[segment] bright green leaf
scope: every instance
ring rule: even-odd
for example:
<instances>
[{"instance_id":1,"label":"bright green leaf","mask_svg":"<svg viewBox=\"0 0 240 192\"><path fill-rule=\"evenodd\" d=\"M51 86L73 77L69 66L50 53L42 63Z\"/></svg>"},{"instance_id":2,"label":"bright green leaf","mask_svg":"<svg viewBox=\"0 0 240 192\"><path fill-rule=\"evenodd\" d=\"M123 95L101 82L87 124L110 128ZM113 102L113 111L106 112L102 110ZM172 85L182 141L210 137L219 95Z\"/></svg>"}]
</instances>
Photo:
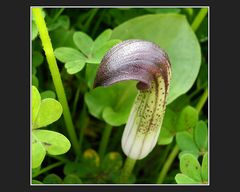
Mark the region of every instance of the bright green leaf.
<instances>
[{"instance_id":1,"label":"bright green leaf","mask_svg":"<svg viewBox=\"0 0 240 192\"><path fill-rule=\"evenodd\" d=\"M68 139L63 135L59 133L53 131L45 130L35 130L31 132L37 139L38 142L41 142L42 145L49 154L54 155L58 155L66 153L69 149L70 149L71 145Z\"/></svg>"},{"instance_id":2,"label":"bright green leaf","mask_svg":"<svg viewBox=\"0 0 240 192\"><path fill-rule=\"evenodd\" d=\"M32 85L36 87L38 87L39 84L38 79L36 76L37 75L32 75Z\"/></svg>"},{"instance_id":3,"label":"bright green leaf","mask_svg":"<svg viewBox=\"0 0 240 192\"><path fill-rule=\"evenodd\" d=\"M86 33L80 32L75 32L73 36L73 40L75 44L79 49L79 50L87 56L89 57L90 56L92 51L93 41L90 36L89 37Z\"/></svg>"},{"instance_id":4,"label":"bright green leaf","mask_svg":"<svg viewBox=\"0 0 240 192\"><path fill-rule=\"evenodd\" d=\"M208 131L206 123L203 121L199 121L195 127L194 130L194 138L195 142L200 150L201 151L207 151L208 139Z\"/></svg>"},{"instance_id":5,"label":"bright green leaf","mask_svg":"<svg viewBox=\"0 0 240 192\"><path fill-rule=\"evenodd\" d=\"M198 120L198 111L194 108L190 106L188 106L184 108L181 112L178 118L176 126L177 131L181 131L188 130L194 127L196 124Z\"/></svg>"},{"instance_id":6,"label":"bright green leaf","mask_svg":"<svg viewBox=\"0 0 240 192\"><path fill-rule=\"evenodd\" d=\"M157 43L161 47L168 53L172 67L172 76L168 98L168 103L170 103L174 100L181 95L185 93L191 88L197 77L199 70L201 62L201 55L200 46L196 37L196 36L188 22L185 16L178 14L156 14L152 15L146 15L137 17L129 20L114 28L111 38L124 40L131 39L139 39L148 40Z\"/></svg>"},{"instance_id":7,"label":"bright green leaf","mask_svg":"<svg viewBox=\"0 0 240 192\"><path fill-rule=\"evenodd\" d=\"M41 101L41 97L38 90L35 86L32 86L32 122L35 122L36 118L37 118L39 109L40 109Z\"/></svg>"},{"instance_id":8,"label":"bright green leaf","mask_svg":"<svg viewBox=\"0 0 240 192\"><path fill-rule=\"evenodd\" d=\"M181 172L196 181L201 182L201 168L199 163L196 157L191 154L184 154L180 159L180 168Z\"/></svg>"},{"instance_id":9,"label":"bright green leaf","mask_svg":"<svg viewBox=\"0 0 240 192\"><path fill-rule=\"evenodd\" d=\"M202 179L204 183L208 182L208 153L204 153L206 154L203 156L202 164L201 173Z\"/></svg>"},{"instance_id":10,"label":"bright green leaf","mask_svg":"<svg viewBox=\"0 0 240 192\"><path fill-rule=\"evenodd\" d=\"M110 29L106 29L108 30L103 31L95 40L93 44L93 52L94 52L100 48L105 43L109 40L112 34L112 30Z\"/></svg>"},{"instance_id":11,"label":"bright green leaf","mask_svg":"<svg viewBox=\"0 0 240 192\"><path fill-rule=\"evenodd\" d=\"M175 179L178 185L179 184L200 184L200 182L195 180L184 174L177 174L175 177Z\"/></svg>"},{"instance_id":12,"label":"bright green leaf","mask_svg":"<svg viewBox=\"0 0 240 192\"><path fill-rule=\"evenodd\" d=\"M43 179L43 183L46 184L61 184L62 182L62 180L58 175L54 174L50 174L48 175Z\"/></svg>"},{"instance_id":13,"label":"bright green leaf","mask_svg":"<svg viewBox=\"0 0 240 192\"><path fill-rule=\"evenodd\" d=\"M34 134L32 134L32 143L31 148L32 154L31 152L32 158L32 169L39 167L42 163L43 159L44 160L46 153L45 149L41 142L39 140L38 142L37 136L36 138Z\"/></svg>"},{"instance_id":14,"label":"bright green leaf","mask_svg":"<svg viewBox=\"0 0 240 192\"><path fill-rule=\"evenodd\" d=\"M70 74L74 74L80 71L84 68L85 64L85 61L83 60L73 60L75 61L70 61L65 64L65 68L66 68L68 73Z\"/></svg>"},{"instance_id":15,"label":"bright green leaf","mask_svg":"<svg viewBox=\"0 0 240 192\"><path fill-rule=\"evenodd\" d=\"M86 59L84 55L77 50L69 47L61 47L56 49L55 49L54 53L57 59L64 63L77 60L84 60Z\"/></svg>"},{"instance_id":16,"label":"bright green leaf","mask_svg":"<svg viewBox=\"0 0 240 192\"><path fill-rule=\"evenodd\" d=\"M39 107L37 118L36 117L35 121L31 121L33 122L33 129L46 126L58 120L62 114L63 109L62 108L61 104L57 100L50 98L46 98L48 99L43 99L41 102L40 109Z\"/></svg>"},{"instance_id":17,"label":"bright green leaf","mask_svg":"<svg viewBox=\"0 0 240 192\"><path fill-rule=\"evenodd\" d=\"M183 132L178 132L176 135L176 140L177 144L181 150L181 151L185 151L193 154L194 155L198 156L199 155L199 151L195 143L194 142L191 134L185 131Z\"/></svg>"}]
</instances>

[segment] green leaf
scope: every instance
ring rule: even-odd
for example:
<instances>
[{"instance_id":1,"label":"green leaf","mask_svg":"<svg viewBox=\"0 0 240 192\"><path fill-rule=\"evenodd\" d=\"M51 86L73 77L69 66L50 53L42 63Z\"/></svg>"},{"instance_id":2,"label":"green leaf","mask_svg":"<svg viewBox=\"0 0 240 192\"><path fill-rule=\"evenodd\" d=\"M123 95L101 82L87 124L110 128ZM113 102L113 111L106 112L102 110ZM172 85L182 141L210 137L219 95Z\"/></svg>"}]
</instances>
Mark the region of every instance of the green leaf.
<instances>
[{"instance_id":1,"label":"green leaf","mask_svg":"<svg viewBox=\"0 0 240 192\"><path fill-rule=\"evenodd\" d=\"M99 60L99 64L100 63L103 57L107 52L107 51L115 45L121 42L121 40L117 39L113 39L105 43L98 49L93 53L93 57L98 60Z\"/></svg>"},{"instance_id":2,"label":"green leaf","mask_svg":"<svg viewBox=\"0 0 240 192\"><path fill-rule=\"evenodd\" d=\"M32 156L32 169L39 167L42 163L45 157L46 153L46 151L44 147L40 141L39 142L37 138L33 133L32 136L32 143L31 148L32 154L31 152Z\"/></svg>"},{"instance_id":3,"label":"green leaf","mask_svg":"<svg viewBox=\"0 0 240 192\"><path fill-rule=\"evenodd\" d=\"M194 139L196 144L200 150L201 151L207 151L208 141L208 131L207 126L205 122L201 120L201 121L198 122L194 129Z\"/></svg>"},{"instance_id":4,"label":"green leaf","mask_svg":"<svg viewBox=\"0 0 240 192\"><path fill-rule=\"evenodd\" d=\"M66 68L68 73L70 74L74 74L80 71L84 68L85 64L85 61L83 60L73 60L75 61L70 61L65 64L65 68Z\"/></svg>"},{"instance_id":5,"label":"green leaf","mask_svg":"<svg viewBox=\"0 0 240 192\"><path fill-rule=\"evenodd\" d=\"M31 39L32 41L36 38L38 34L38 30L36 25L34 20L33 22L32 20L32 34Z\"/></svg>"},{"instance_id":6,"label":"green leaf","mask_svg":"<svg viewBox=\"0 0 240 192\"><path fill-rule=\"evenodd\" d=\"M62 180L58 175L54 174L50 174L48 175L43 179L43 183L46 184L61 184L62 182Z\"/></svg>"},{"instance_id":7,"label":"green leaf","mask_svg":"<svg viewBox=\"0 0 240 192\"><path fill-rule=\"evenodd\" d=\"M67 30L63 28L59 28L53 31L49 34L51 39L51 40L54 50L57 48L62 47L70 47L76 49L77 49L77 48L73 41L73 37L74 31L72 30Z\"/></svg>"},{"instance_id":8,"label":"green leaf","mask_svg":"<svg viewBox=\"0 0 240 192\"><path fill-rule=\"evenodd\" d=\"M41 64L43 63L44 58L41 52L37 51L33 51L32 56L32 65L33 67L37 67Z\"/></svg>"},{"instance_id":9,"label":"green leaf","mask_svg":"<svg viewBox=\"0 0 240 192\"><path fill-rule=\"evenodd\" d=\"M179 174L181 173L177 174L175 177L175 181L176 179L177 184L200 184L200 182L195 180L184 174Z\"/></svg>"},{"instance_id":10,"label":"green leaf","mask_svg":"<svg viewBox=\"0 0 240 192\"><path fill-rule=\"evenodd\" d=\"M66 153L69 149L70 149L71 145L68 139L63 135L59 133L53 131L45 130L33 130L32 133L33 137L36 138L37 141L41 143L41 144L49 154L54 155L58 155Z\"/></svg>"},{"instance_id":11,"label":"green leaf","mask_svg":"<svg viewBox=\"0 0 240 192\"><path fill-rule=\"evenodd\" d=\"M174 128L175 130L176 117L176 113L170 109L168 108L167 107L164 117L163 122L160 133L158 140L158 144L161 145L166 145L172 142L173 138L174 134L175 136Z\"/></svg>"},{"instance_id":12,"label":"green leaf","mask_svg":"<svg viewBox=\"0 0 240 192\"><path fill-rule=\"evenodd\" d=\"M93 52L94 52L100 48L103 44L109 40L112 34L112 30L110 29L106 29L108 30L103 31L95 40L93 44Z\"/></svg>"},{"instance_id":13,"label":"green leaf","mask_svg":"<svg viewBox=\"0 0 240 192\"><path fill-rule=\"evenodd\" d=\"M183 132L178 132L176 135L176 140L177 144L181 150L181 151L185 151L191 153L196 156L198 156L200 152L199 151L195 143L194 142L191 134L185 131Z\"/></svg>"},{"instance_id":14,"label":"green leaf","mask_svg":"<svg viewBox=\"0 0 240 192\"><path fill-rule=\"evenodd\" d=\"M81 177L81 176L85 174L82 174L82 170L84 170L84 167L78 162L67 162L69 163L65 163L67 164L65 165L63 170L65 175L77 175Z\"/></svg>"},{"instance_id":15,"label":"green leaf","mask_svg":"<svg viewBox=\"0 0 240 192\"><path fill-rule=\"evenodd\" d=\"M46 126L58 120L62 114L63 109L62 108L61 103L56 100L51 98L47 98L42 100L39 109L38 107L37 116L35 120L36 121L32 121L33 125L33 129L34 129Z\"/></svg>"},{"instance_id":16,"label":"green leaf","mask_svg":"<svg viewBox=\"0 0 240 192\"><path fill-rule=\"evenodd\" d=\"M82 182L80 178L76 175L68 175L64 178L63 183L66 184L82 184Z\"/></svg>"},{"instance_id":17,"label":"green leaf","mask_svg":"<svg viewBox=\"0 0 240 192\"><path fill-rule=\"evenodd\" d=\"M151 13L179 13L181 10L178 8L146 8L144 9Z\"/></svg>"},{"instance_id":18,"label":"green leaf","mask_svg":"<svg viewBox=\"0 0 240 192\"><path fill-rule=\"evenodd\" d=\"M73 36L73 40L75 44L81 52L82 52L87 56L89 57L90 56L92 51L93 41L90 36L89 37L86 33L80 32L75 32Z\"/></svg>"},{"instance_id":19,"label":"green leaf","mask_svg":"<svg viewBox=\"0 0 240 192\"><path fill-rule=\"evenodd\" d=\"M80 60L84 60L86 59L84 55L77 50L69 47L61 47L56 49L55 49L54 53L57 59L62 62L64 63L72 61Z\"/></svg>"},{"instance_id":20,"label":"green leaf","mask_svg":"<svg viewBox=\"0 0 240 192\"><path fill-rule=\"evenodd\" d=\"M199 163L196 157L191 154L184 154L180 159L180 168L181 172L196 181L201 182L201 168Z\"/></svg>"},{"instance_id":21,"label":"green leaf","mask_svg":"<svg viewBox=\"0 0 240 192\"><path fill-rule=\"evenodd\" d=\"M124 40L131 39L139 39L148 40L157 43L161 47L168 53L172 67L172 76L169 93L167 101L170 103L174 100L181 95L185 93L191 88L197 77L199 70L201 62L201 53L200 46L197 39L195 34L191 28L185 16L178 14L156 14L152 15L146 15L137 17L132 19L125 22L113 29L113 32L111 38Z\"/></svg>"},{"instance_id":22,"label":"green leaf","mask_svg":"<svg viewBox=\"0 0 240 192\"><path fill-rule=\"evenodd\" d=\"M38 90L35 86L32 86L32 122L35 122L36 118L37 118L39 109L40 109L41 101L41 97Z\"/></svg>"},{"instance_id":23,"label":"green leaf","mask_svg":"<svg viewBox=\"0 0 240 192\"><path fill-rule=\"evenodd\" d=\"M40 181L36 180L32 180L32 184L44 184Z\"/></svg>"},{"instance_id":24,"label":"green leaf","mask_svg":"<svg viewBox=\"0 0 240 192\"><path fill-rule=\"evenodd\" d=\"M81 162L82 161L85 165L86 163L89 167L94 168L98 167L100 163L100 159L98 154L95 150L91 149L86 149L88 150L85 150L83 154Z\"/></svg>"},{"instance_id":25,"label":"green leaf","mask_svg":"<svg viewBox=\"0 0 240 192\"><path fill-rule=\"evenodd\" d=\"M38 87L39 84L38 79L36 76L37 75L32 75L32 85L36 87Z\"/></svg>"},{"instance_id":26,"label":"green leaf","mask_svg":"<svg viewBox=\"0 0 240 192\"><path fill-rule=\"evenodd\" d=\"M122 167L123 161L121 155L117 152L111 152L107 154L104 158L101 164L101 168L104 172L109 173L114 172L118 170Z\"/></svg>"},{"instance_id":27,"label":"green leaf","mask_svg":"<svg viewBox=\"0 0 240 192\"><path fill-rule=\"evenodd\" d=\"M186 106L181 112L179 116L177 121L176 128L177 131L181 131L188 130L194 127L196 124L198 120L198 111L194 108L190 106Z\"/></svg>"},{"instance_id":28,"label":"green leaf","mask_svg":"<svg viewBox=\"0 0 240 192\"><path fill-rule=\"evenodd\" d=\"M41 93L41 98L43 99L50 98L55 99L56 97L56 96L55 92L50 90L47 90Z\"/></svg>"},{"instance_id":29,"label":"green leaf","mask_svg":"<svg viewBox=\"0 0 240 192\"><path fill-rule=\"evenodd\" d=\"M206 183L208 182L208 153L205 153L205 155L203 157L202 163L201 174L203 182Z\"/></svg>"},{"instance_id":30,"label":"green leaf","mask_svg":"<svg viewBox=\"0 0 240 192\"><path fill-rule=\"evenodd\" d=\"M118 126L124 124L127 120L133 103L137 93L136 84L137 83L133 81L130 81L126 82L120 82L108 87L99 87L95 89L91 90L87 93L85 95L85 101L88 107L90 114L97 118L102 119L103 119L109 124L113 126Z\"/></svg>"}]
</instances>

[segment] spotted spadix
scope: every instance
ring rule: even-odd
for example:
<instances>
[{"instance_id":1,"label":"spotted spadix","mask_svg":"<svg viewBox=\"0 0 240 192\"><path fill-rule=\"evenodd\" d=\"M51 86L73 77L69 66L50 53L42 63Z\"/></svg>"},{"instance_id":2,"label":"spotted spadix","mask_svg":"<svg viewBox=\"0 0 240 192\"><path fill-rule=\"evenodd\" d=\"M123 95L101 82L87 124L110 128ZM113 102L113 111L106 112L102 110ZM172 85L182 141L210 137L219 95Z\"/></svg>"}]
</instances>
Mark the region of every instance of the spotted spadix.
<instances>
[{"instance_id":1,"label":"spotted spadix","mask_svg":"<svg viewBox=\"0 0 240 192\"><path fill-rule=\"evenodd\" d=\"M166 100L168 92L171 75L171 67L169 59L166 53L157 45L151 42L143 40L126 40L116 45L108 51L101 61L94 83L94 87L110 85L114 83L126 80L138 80L137 89L139 90L134 102L122 136L122 148L125 154L132 159L141 159L147 156L153 149L157 142L160 132L166 106Z\"/></svg>"}]
</instances>

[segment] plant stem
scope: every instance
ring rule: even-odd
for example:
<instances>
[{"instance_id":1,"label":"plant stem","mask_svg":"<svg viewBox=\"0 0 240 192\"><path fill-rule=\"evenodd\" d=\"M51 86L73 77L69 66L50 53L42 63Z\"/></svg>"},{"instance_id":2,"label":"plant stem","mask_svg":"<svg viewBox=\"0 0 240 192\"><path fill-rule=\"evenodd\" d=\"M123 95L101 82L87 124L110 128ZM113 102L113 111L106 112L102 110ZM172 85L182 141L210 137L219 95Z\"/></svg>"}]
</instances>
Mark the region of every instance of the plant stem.
<instances>
[{"instance_id":1,"label":"plant stem","mask_svg":"<svg viewBox=\"0 0 240 192\"><path fill-rule=\"evenodd\" d=\"M65 92L61 78L57 64L54 54L51 42L46 25L46 24L43 17L41 8L33 8L32 10L34 15L36 24L39 32L40 38L42 42L43 48L45 52L49 67L49 69L51 73L53 81L60 104L61 103L63 110L63 114L68 134L69 134L70 140L77 155L79 152L79 148L78 141L73 124L66 97Z\"/></svg>"},{"instance_id":2,"label":"plant stem","mask_svg":"<svg viewBox=\"0 0 240 192\"><path fill-rule=\"evenodd\" d=\"M83 27L83 31L85 31L86 32L90 25L90 24L98 10L98 8L96 9L91 9L90 12L90 16L89 16L87 21L86 22Z\"/></svg>"},{"instance_id":3,"label":"plant stem","mask_svg":"<svg viewBox=\"0 0 240 192\"><path fill-rule=\"evenodd\" d=\"M72 113L72 117L75 117L75 114L78 101L80 94L80 90L81 90L80 86L79 86L76 92L73 104Z\"/></svg>"},{"instance_id":4,"label":"plant stem","mask_svg":"<svg viewBox=\"0 0 240 192\"><path fill-rule=\"evenodd\" d=\"M41 174L46 172L63 164L65 163L63 162L59 162L52 164L42 169L38 172L33 175L32 174L32 178L34 178L40 175Z\"/></svg>"},{"instance_id":5,"label":"plant stem","mask_svg":"<svg viewBox=\"0 0 240 192\"><path fill-rule=\"evenodd\" d=\"M128 157L127 158L125 161L124 166L121 173L119 181L119 183L126 183L128 182L128 178L129 178L131 174L133 169L136 162L137 161L132 159Z\"/></svg>"},{"instance_id":6,"label":"plant stem","mask_svg":"<svg viewBox=\"0 0 240 192\"><path fill-rule=\"evenodd\" d=\"M157 182L159 184L163 183L164 179L172 164L174 160L178 154L179 153L179 149L177 145L175 145L173 149L167 159L158 177Z\"/></svg>"},{"instance_id":7,"label":"plant stem","mask_svg":"<svg viewBox=\"0 0 240 192\"><path fill-rule=\"evenodd\" d=\"M204 92L201 97L196 106L197 111L200 112L206 101L208 97L208 88L209 87L205 88Z\"/></svg>"},{"instance_id":8,"label":"plant stem","mask_svg":"<svg viewBox=\"0 0 240 192\"><path fill-rule=\"evenodd\" d=\"M106 124L101 140L99 149L99 153L100 159L102 159L106 151L107 146L108 144L109 138L111 134L112 128L112 126L108 124Z\"/></svg>"},{"instance_id":9,"label":"plant stem","mask_svg":"<svg viewBox=\"0 0 240 192\"><path fill-rule=\"evenodd\" d=\"M195 30L195 33L202 22L204 18L208 12L208 8L201 8L194 20L192 24L191 25L191 26L194 32Z\"/></svg>"}]
</instances>

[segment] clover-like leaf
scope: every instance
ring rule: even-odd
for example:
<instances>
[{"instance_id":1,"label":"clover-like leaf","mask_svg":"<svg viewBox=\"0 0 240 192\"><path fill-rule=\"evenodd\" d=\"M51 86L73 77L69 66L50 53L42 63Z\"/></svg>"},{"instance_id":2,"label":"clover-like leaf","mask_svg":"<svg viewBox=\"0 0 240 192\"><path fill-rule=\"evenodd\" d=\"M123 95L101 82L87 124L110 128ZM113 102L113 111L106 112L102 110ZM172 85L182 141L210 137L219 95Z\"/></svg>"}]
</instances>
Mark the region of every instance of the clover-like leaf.
<instances>
[{"instance_id":1,"label":"clover-like leaf","mask_svg":"<svg viewBox=\"0 0 240 192\"><path fill-rule=\"evenodd\" d=\"M108 30L103 31L95 40L93 44L93 52L94 52L100 48L103 44L109 40L112 34L112 30L110 29L106 29Z\"/></svg>"},{"instance_id":2,"label":"clover-like leaf","mask_svg":"<svg viewBox=\"0 0 240 192\"><path fill-rule=\"evenodd\" d=\"M54 155L58 155L66 153L69 149L70 149L71 145L68 139L63 135L54 131L44 130L33 130L32 133L33 137L38 141L36 142L40 142L47 152L49 154ZM34 140L33 141L34 143Z\"/></svg>"},{"instance_id":3,"label":"clover-like leaf","mask_svg":"<svg viewBox=\"0 0 240 192\"><path fill-rule=\"evenodd\" d=\"M39 167L42 163L45 157L46 153L46 151L44 147L40 141L38 141L37 137L34 136L36 135L32 135L32 144L31 148L32 154L32 169Z\"/></svg>"},{"instance_id":4,"label":"clover-like leaf","mask_svg":"<svg viewBox=\"0 0 240 192\"><path fill-rule=\"evenodd\" d=\"M75 32L73 36L73 40L76 45L80 51L86 55L88 57L90 57L92 50L93 42L92 38L85 33L83 32Z\"/></svg>"},{"instance_id":5,"label":"clover-like leaf","mask_svg":"<svg viewBox=\"0 0 240 192\"><path fill-rule=\"evenodd\" d=\"M85 101L88 107L90 113L95 117L100 119L104 119L107 123L114 126L118 126L123 124L127 121L132 105L137 93L137 90L135 86L136 82L128 81L130 82L121 82L108 87L101 87L94 89L89 92L85 94Z\"/></svg>"},{"instance_id":6,"label":"clover-like leaf","mask_svg":"<svg viewBox=\"0 0 240 192\"><path fill-rule=\"evenodd\" d=\"M42 64L44 59L44 58L41 52L37 51L33 51L32 56L32 66L35 68Z\"/></svg>"},{"instance_id":7,"label":"clover-like leaf","mask_svg":"<svg viewBox=\"0 0 240 192\"><path fill-rule=\"evenodd\" d=\"M56 49L55 49L54 53L57 59L64 63L72 61L81 60L85 60L86 58L82 53L77 50L73 48L67 47L61 47Z\"/></svg>"},{"instance_id":8,"label":"clover-like leaf","mask_svg":"<svg viewBox=\"0 0 240 192\"><path fill-rule=\"evenodd\" d=\"M198 182L200 182L202 181L201 176L201 167L196 157L191 154L185 154L181 156L180 161L180 168L181 172L194 180Z\"/></svg>"},{"instance_id":9,"label":"clover-like leaf","mask_svg":"<svg viewBox=\"0 0 240 192\"><path fill-rule=\"evenodd\" d=\"M84 68L85 64L85 61L83 60L73 60L75 61L70 61L65 64L65 68L66 68L68 73L70 74L74 74L80 71Z\"/></svg>"},{"instance_id":10,"label":"clover-like leaf","mask_svg":"<svg viewBox=\"0 0 240 192\"><path fill-rule=\"evenodd\" d=\"M36 121L32 121L32 128L34 129L46 126L54 122L59 119L62 114L63 109L62 108L61 104L56 100L51 98L47 98L42 100L39 108L37 112L37 116L35 120Z\"/></svg>"},{"instance_id":11,"label":"clover-like leaf","mask_svg":"<svg viewBox=\"0 0 240 192\"><path fill-rule=\"evenodd\" d=\"M196 124L198 120L198 113L196 109L190 106L186 106L181 112L178 118L176 126L176 130L178 131L182 131L190 129L194 127L195 127Z\"/></svg>"},{"instance_id":12,"label":"clover-like leaf","mask_svg":"<svg viewBox=\"0 0 240 192\"><path fill-rule=\"evenodd\" d=\"M193 139L191 134L186 131L182 132L178 132L176 135L176 141L178 145L181 150L181 151L190 153L196 156L198 156L200 152L199 151L199 150L196 145Z\"/></svg>"},{"instance_id":13,"label":"clover-like leaf","mask_svg":"<svg viewBox=\"0 0 240 192\"><path fill-rule=\"evenodd\" d=\"M47 90L41 93L41 97L42 99L49 98L55 99L56 97L56 96L55 92L50 90Z\"/></svg>"},{"instance_id":14,"label":"clover-like leaf","mask_svg":"<svg viewBox=\"0 0 240 192\"><path fill-rule=\"evenodd\" d=\"M41 102L41 97L39 93L37 88L34 86L32 86L32 122L35 122L36 118L37 118L38 112L40 108Z\"/></svg>"},{"instance_id":15,"label":"clover-like leaf","mask_svg":"<svg viewBox=\"0 0 240 192\"><path fill-rule=\"evenodd\" d=\"M203 151L207 151L208 141L208 131L206 123L203 121L199 121L195 127L194 130L194 140L200 151L205 152Z\"/></svg>"},{"instance_id":16,"label":"clover-like leaf","mask_svg":"<svg viewBox=\"0 0 240 192\"><path fill-rule=\"evenodd\" d=\"M176 182L179 184L200 184L201 182L195 180L188 176L184 174L179 173L179 175L178 173L175 177Z\"/></svg>"},{"instance_id":17,"label":"clover-like leaf","mask_svg":"<svg viewBox=\"0 0 240 192\"><path fill-rule=\"evenodd\" d=\"M133 18L121 24L114 28L112 34L111 39L119 39L123 40L132 39L139 39L151 41L156 43L168 53L170 59L172 71L172 75L170 88L168 98L167 100L169 104L176 99L176 98L185 93L191 88L195 81L197 77L199 70L201 62L201 52L199 43L197 38L191 27L188 22L185 16L180 14L153 14L149 15L145 15Z\"/></svg>"}]
</instances>

